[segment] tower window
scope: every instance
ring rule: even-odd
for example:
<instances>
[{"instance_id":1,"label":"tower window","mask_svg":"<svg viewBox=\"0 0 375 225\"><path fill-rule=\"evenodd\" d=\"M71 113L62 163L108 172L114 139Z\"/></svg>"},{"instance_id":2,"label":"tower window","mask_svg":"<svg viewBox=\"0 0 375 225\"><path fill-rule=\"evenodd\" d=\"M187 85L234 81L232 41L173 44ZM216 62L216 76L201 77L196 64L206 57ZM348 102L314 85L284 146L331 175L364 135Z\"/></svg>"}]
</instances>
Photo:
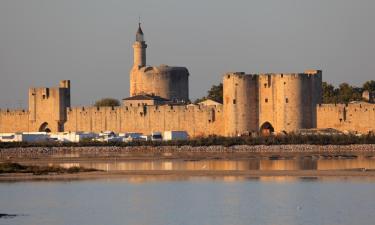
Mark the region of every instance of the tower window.
<instances>
[{"instance_id":1,"label":"tower window","mask_svg":"<svg viewBox=\"0 0 375 225\"><path fill-rule=\"evenodd\" d=\"M289 99L287 97L285 101L287 102L285 103L289 103Z\"/></svg>"},{"instance_id":2,"label":"tower window","mask_svg":"<svg viewBox=\"0 0 375 225\"><path fill-rule=\"evenodd\" d=\"M268 98L267 99L266 97L265 102L268 103Z\"/></svg>"},{"instance_id":3,"label":"tower window","mask_svg":"<svg viewBox=\"0 0 375 225\"><path fill-rule=\"evenodd\" d=\"M236 99L233 99L233 104L236 104Z\"/></svg>"},{"instance_id":4,"label":"tower window","mask_svg":"<svg viewBox=\"0 0 375 225\"><path fill-rule=\"evenodd\" d=\"M267 88L267 83L265 83L264 86L264 88Z\"/></svg>"}]
</instances>

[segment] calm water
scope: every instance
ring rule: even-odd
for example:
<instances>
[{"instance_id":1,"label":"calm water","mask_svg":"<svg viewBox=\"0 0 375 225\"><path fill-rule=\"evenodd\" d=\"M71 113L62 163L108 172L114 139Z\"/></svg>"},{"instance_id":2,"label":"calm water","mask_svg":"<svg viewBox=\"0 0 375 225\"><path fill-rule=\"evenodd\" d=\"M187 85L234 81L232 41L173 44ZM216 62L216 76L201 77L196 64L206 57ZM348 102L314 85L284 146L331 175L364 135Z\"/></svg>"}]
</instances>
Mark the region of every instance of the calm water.
<instances>
[{"instance_id":1,"label":"calm water","mask_svg":"<svg viewBox=\"0 0 375 225\"><path fill-rule=\"evenodd\" d=\"M173 160L143 160L123 161L113 160L97 162L93 161L88 161L80 162L73 158L68 162L62 163L49 163L49 165L59 166L69 168L67 167L79 166L87 168L93 168L106 171L125 170L333 170L356 169L364 168L369 169L375 169L375 157L369 157L359 156L355 158L331 158L327 159L307 157L288 159L283 159L271 160L267 158L263 159L256 158L243 160L205 160L195 161Z\"/></svg>"},{"instance_id":2,"label":"calm water","mask_svg":"<svg viewBox=\"0 0 375 225\"><path fill-rule=\"evenodd\" d=\"M0 225L132 225L240 225L244 224L280 225L311 224L324 225L350 225L357 224L371 225L375 224L375 181L364 179L355 179L345 180L335 179L323 180L319 179L263 178L247 180L230 177L217 179L207 178L174 179L172 178L134 177L129 179L121 179L63 182L32 182L0 183L0 213L21 214L21 216L9 219L0 219Z\"/></svg>"}]
</instances>

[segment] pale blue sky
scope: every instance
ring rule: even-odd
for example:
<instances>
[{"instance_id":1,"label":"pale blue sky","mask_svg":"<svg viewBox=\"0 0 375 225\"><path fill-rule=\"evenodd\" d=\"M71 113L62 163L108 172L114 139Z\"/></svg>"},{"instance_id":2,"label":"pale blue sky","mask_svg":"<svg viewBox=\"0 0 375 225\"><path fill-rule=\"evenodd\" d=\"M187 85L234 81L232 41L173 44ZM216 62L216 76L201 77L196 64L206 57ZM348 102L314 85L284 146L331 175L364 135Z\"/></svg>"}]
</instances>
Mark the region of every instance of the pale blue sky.
<instances>
[{"instance_id":1,"label":"pale blue sky","mask_svg":"<svg viewBox=\"0 0 375 225\"><path fill-rule=\"evenodd\" d=\"M0 108L10 107L27 106L27 90L29 86L56 86L59 80L68 79L72 81L72 99L74 105L87 105L102 97L114 97L120 99L129 95L129 73L132 63L132 50L131 45L134 40L139 14L141 16L148 46L148 64L155 65L164 64L189 67L190 75L190 98L194 99L205 94L212 84L219 83L223 73L230 71L242 71L251 73L264 72L301 72L310 68L323 70L324 80L336 84L343 82L359 85L370 79L375 79L375 0L240 0L226 1L212 0L208 1L198 0L181 1L175 0L152 1L140 0L135 1L117 0L0 0Z\"/></svg>"}]
</instances>

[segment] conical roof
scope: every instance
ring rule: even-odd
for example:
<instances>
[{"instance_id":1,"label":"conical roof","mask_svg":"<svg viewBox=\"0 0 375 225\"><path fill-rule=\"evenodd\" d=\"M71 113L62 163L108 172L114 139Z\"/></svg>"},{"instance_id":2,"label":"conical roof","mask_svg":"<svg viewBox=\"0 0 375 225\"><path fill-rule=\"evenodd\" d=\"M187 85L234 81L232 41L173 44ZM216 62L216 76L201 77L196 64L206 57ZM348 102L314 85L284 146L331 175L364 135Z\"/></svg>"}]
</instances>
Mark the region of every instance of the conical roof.
<instances>
[{"instance_id":1,"label":"conical roof","mask_svg":"<svg viewBox=\"0 0 375 225\"><path fill-rule=\"evenodd\" d=\"M143 35L143 32L141 28L141 23L139 23L139 28L138 26L137 34Z\"/></svg>"},{"instance_id":2,"label":"conical roof","mask_svg":"<svg viewBox=\"0 0 375 225\"><path fill-rule=\"evenodd\" d=\"M144 36L141 26L140 22L139 25L139 27L136 34L136 41L139 42L144 42Z\"/></svg>"}]
</instances>

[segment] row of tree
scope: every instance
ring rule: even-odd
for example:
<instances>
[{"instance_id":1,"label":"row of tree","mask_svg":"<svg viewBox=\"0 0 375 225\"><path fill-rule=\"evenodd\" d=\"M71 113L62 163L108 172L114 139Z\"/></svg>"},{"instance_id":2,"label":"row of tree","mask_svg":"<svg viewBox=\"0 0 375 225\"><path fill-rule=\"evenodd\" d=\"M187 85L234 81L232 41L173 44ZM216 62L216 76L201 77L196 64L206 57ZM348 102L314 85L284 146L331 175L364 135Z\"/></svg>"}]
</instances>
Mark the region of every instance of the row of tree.
<instances>
[{"instance_id":1,"label":"row of tree","mask_svg":"<svg viewBox=\"0 0 375 225\"><path fill-rule=\"evenodd\" d=\"M340 87L334 87L333 85L326 82L323 82L322 88L323 90L323 103L348 103L352 101L359 101L363 100L362 95L363 91L369 91L370 93L374 93L375 91L375 80L365 82L362 86L363 87L358 87L352 86L347 83L343 83L338 86Z\"/></svg>"},{"instance_id":2,"label":"row of tree","mask_svg":"<svg viewBox=\"0 0 375 225\"><path fill-rule=\"evenodd\" d=\"M335 87L335 86L324 81L322 85L323 97L323 103L348 103L352 101L359 101L363 100L362 98L362 94L364 91L368 91L371 93L375 93L375 80L371 80L364 83L362 87L358 87L352 86L347 83L343 83L338 86L340 87ZM223 104L223 84L221 83L218 85L213 85L209 91L208 91L206 96L197 99L194 103L198 103L207 99L210 99Z\"/></svg>"}]
</instances>

